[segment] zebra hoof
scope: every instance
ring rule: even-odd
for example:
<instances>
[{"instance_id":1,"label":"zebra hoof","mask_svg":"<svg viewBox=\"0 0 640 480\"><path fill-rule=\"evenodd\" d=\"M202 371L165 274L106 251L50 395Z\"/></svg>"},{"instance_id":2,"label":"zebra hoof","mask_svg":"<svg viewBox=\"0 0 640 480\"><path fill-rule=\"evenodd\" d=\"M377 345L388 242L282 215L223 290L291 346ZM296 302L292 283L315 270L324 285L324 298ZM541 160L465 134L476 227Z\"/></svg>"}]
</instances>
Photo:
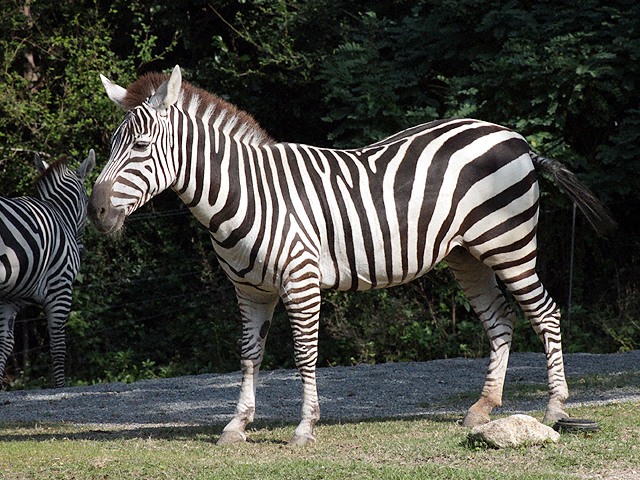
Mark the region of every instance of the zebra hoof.
<instances>
[{"instance_id":1,"label":"zebra hoof","mask_svg":"<svg viewBox=\"0 0 640 480\"><path fill-rule=\"evenodd\" d=\"M313 444L316 442L316 438L311 434L307 434L305 435L294 435L290 441L289 444L291 446L302 446L306 445Z\"/></svg>"},{"instance_id":2,"label":"zebra hoof","mask_svg":"<svg viewBox=\"0 0 640 480\"><path fill-rule=\"evenodd\" d=\"M547 410L543 419L543 423L548 425L553 424L560 420L570 418L570 415L565 412L564 410L560 409L555 409L551 410Z\"/></svg>"},{"instance_id":3,"label":"zebra hoof","mask_svg":"<svg viewBox=\"0 0 640 480\"><path fill-rule=\"evenodd\" d=\"M473 427L484 424L490 422L490 418L487 415L479 414L471 410L469 410L464 419L462 423L463 427Z\"/></svg>"},{"instance_id":4,"label":"zebra hoof","mask_svg":"<svg viewBox=\"0 0 640 480\"><path fill-rule=\"evenodd\" d=\"M247 437L240 432L236 431L223 431L220 437L217 442L217 445L226 445L244 443Z\"/></svg>"}]
</instances>

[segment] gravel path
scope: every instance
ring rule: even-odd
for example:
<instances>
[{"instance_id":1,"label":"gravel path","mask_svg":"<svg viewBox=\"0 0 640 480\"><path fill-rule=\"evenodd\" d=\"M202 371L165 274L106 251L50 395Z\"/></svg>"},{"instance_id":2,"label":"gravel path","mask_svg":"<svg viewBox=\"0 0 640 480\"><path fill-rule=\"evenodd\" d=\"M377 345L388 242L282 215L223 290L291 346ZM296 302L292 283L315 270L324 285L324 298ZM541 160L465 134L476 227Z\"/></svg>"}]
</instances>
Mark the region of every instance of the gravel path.
<instances>
[{"instance_id":1,"label":"gravel path","mask_svg":"<svg viewBox=\"0 0 640 480\"><path fill-rule=\"evenodd\" d=\"M239 392L240 372L226 374L209 374L167 379L141 381L130 384L113 383L82 387L6 392L0 392L0 421L57 421L132 428L186 425L223 425L231 418ZM400 363L317 369L322 420L345 421L373 418L391 418L437 414L463 414L480 393L489 359L471 359L456 358L426 362ZM301 403L301 388L299 376L292 370L261 371L258 391L256 420L281 421L297 424ZM595 374L610 375L640 371L640 350L626 353L601 355L585 354L565 354L565 367L568 379ZM515 353L511 355L506 388L527 384L546 386L545 355L537 353ZM640 401L640 386L637 381L627 386L615 388L578 389L573 391L567 408L584 404L618 401ZM511 413L545 409L546 392L510 397L507 391L501 411Z\"/></svg>"}]
</instances>

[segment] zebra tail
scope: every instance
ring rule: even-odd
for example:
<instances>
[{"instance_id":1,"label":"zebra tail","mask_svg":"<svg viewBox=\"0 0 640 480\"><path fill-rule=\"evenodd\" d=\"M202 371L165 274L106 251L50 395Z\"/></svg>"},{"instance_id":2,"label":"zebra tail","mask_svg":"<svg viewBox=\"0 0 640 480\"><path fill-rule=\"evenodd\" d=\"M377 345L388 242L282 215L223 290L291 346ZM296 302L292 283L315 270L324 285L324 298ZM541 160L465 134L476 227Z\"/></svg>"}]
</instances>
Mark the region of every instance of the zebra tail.
<instances>
[{"instance_id":1,"label":"zebra tail","mask_svg":"<svg viewBox=\"0 0 640 480\"><path fill-rule=\"evenodd\" d=\"M579 181L573 172L557 161L540 156L533 152L528 152L535 166L540 168L550 173L556 183L562 188L575 203L585 216L596 232L601 235L610 230L616 228L616 223L612 218L604 206L593 194L586 186Z\"/></svg>"}]
</instances>

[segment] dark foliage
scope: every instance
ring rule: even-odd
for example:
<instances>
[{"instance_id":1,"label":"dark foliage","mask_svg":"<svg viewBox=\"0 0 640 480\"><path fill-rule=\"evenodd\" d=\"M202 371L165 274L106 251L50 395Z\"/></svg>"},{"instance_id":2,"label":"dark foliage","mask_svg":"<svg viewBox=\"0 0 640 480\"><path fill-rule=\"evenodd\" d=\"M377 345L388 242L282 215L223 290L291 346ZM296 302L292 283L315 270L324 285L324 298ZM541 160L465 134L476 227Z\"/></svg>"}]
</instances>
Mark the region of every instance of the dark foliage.
<instances>
[{"instance_id":1,"label":"dark foliage","mask_svg":"<svg viewBox=\"0 0 640 480\"><path fill-rule=\"evenodd\" d=\"M565 312L565 337L570 351L606 352L640 347L639 245L637 215L640 168L640 3L630 0L573 2L444 0L374 2L260 0L255 2L186 0L122 1L79 0L74 2L5 0L0 25L0 194L29 194L35 173L31 167L32 150L51 160L66 155L80 161L91 147L97 150L99 168L108 159L108 139L122 115L104 95L97 74L103 73L124 86L142 73L181 65L187 79L251 112L275 139L329 146L358 146L420 122L448 116L471 116L511 126L525 135L538 153L563 161L606 202L620 228L605 238L596 236L579 214L576 220L571 312ZM90 252L75 290L74 309L68 325L68 377L73 384L237 369L240 325L233 290L218 266L206 234L175 197L166 192L130 219L124 234L116 238L101 236L89 227L86 242ZM329 292L324 297L320 355L320 365L419 360L450 356L486 356L489 343L448 271L443 266L412 285L389 290L350 294ZM541 276L558 303L567 308L573 207L557 186L542 177L542 210L539 234ZM16 326L16 351L4 382L12 388L48 385L49 365L46 329L37 309L24 313ZM284 311L277 309L265 359L266 368L293 367L291 341ZM540 342L524 319L518 321L514 349L541 350Z\"/></svg>"}]
</instances>

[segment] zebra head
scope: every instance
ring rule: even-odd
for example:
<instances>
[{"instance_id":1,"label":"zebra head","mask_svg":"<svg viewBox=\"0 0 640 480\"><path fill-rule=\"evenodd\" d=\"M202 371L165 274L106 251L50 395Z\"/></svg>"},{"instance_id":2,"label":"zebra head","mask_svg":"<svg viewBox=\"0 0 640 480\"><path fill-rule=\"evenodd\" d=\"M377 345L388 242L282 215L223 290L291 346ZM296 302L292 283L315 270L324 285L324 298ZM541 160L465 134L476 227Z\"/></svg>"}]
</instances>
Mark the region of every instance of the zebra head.
<instances>
[{"instance_id":1,"label":"zebra head","mask_svg":"<svg viewBox=\"0 0 640 480\"><path fill-rule=\"evenodd\" d=\"M171 125L171 117L181 93L182 79L180 69L176 65L169 79L163 82L141 101L137 98L140 94L131 87L129 91L100 75L108 97L117 105L127 111L124 119L112 136L110 158L94 185L89 206L89 214L96 228L104 233L116 231L121 228L127 216L172 184L176 177L176 168L172 161L171 149L173 136Z\"/></svg>"}]
</instances>

